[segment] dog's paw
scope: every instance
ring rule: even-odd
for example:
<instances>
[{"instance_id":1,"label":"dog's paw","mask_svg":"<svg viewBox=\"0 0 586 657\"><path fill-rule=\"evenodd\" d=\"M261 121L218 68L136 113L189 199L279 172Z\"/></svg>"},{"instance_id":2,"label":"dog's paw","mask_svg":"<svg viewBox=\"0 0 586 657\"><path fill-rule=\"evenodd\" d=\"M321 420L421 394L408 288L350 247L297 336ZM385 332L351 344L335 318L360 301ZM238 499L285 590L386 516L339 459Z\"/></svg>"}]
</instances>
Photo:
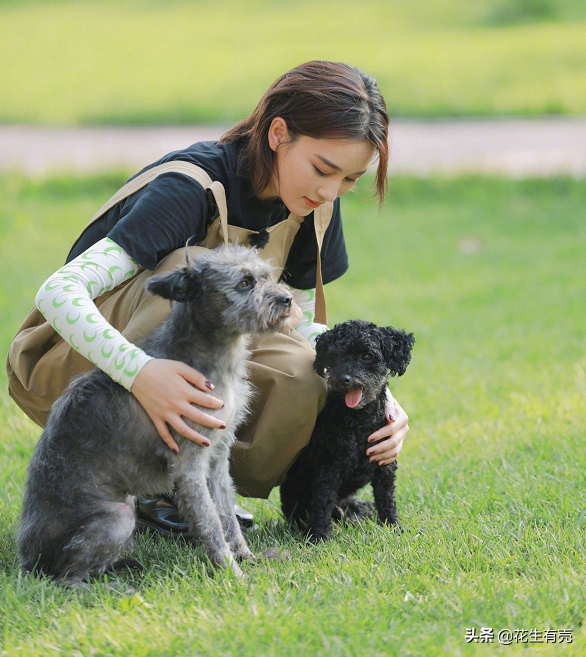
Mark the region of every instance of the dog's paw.
<instances>
[{"instance_id":1,"label":"dog's paw","mask_svg":"<svg viewBox=\"0 0 586 657\"><path fill-rule=\"evenodd\" d=\"M376 520L377 514L374 505L371 501L366 501L358 500L352 496L338 502L340 503L338 508L342 510L342 520L347 523L354 524L366 519L372 520Z\"/></svg>"},{"instance_id":2,"label":"dog's paw","mask_svg":"<svg viewBox=\"0 0 586 657\"><path fill-rule=\"evenodd\" d=\"M241 581L244 581L249 578L247 576L242 570L236 562L237 561L235 561L230 564L228 568L234 575L237 579Z\"/></svg>"},{"instance_id":3,"label":"dog's paw","mask_svg":"<svg viewBox=\"0 0 586 657\"><path fill-rule=\"evenodd\" d=\"M119 571L127 569L136 570L140 572L144 572L145 570L144 566L140 562L135 559L131 558L122 558L113 563L106 571Z\"/></svg>"},{"instance_id":4,"label":"dog's paw","mask_svg":"<svg viewBox=\"0 0 586 657\"><path fill-rule=\"evenodd\" d=\"M261 552L262 553L256 557L260 561L277 561L282 562L286 561L290 559L291 555L290 551L277 547L273 547L271 548L267 548Z\"/></svg>"},{"instance_id":5,"label":"dog's paw","mask_svg":"<svg viewBox=\"0 0 586 657\"><path fill-rule=\"evenodd\" d=\"M120 582L108 582L107 587L112 591L124 595L134 595L136 592L136 588L129 584Z\"/></svg>"},{"instance_id":6,"label":"dog's paw","mask_svg":"<svg viewBox=\"0 0 586 657\"><path fill-rule=\"evenodd\" d=\"M81 581L77 580L71 581L64 578L56 581L57 584L64 587L69 590L78 591L90 591L99 588L103 589L106 588L110 591L124 595L133 595L137 591L132 585L122 582L102 582L104 581L93 582Z\"/></svg>"},{"instance_id":7,"label":"dog's paw","mask_svg":"<svg viewBox=\"0 0 586 657\"><path fill-rule=\"evenodd\" d=\"M328 532L323 531L315 528L311 528L307 535L307 539L310 543L314 544L318 544L329 540L332 535Z\"/></svg>"},{"instance_id":8,"label":"dog's paw","mask_svg":"<svg viewBox=\"0 0 586 657\"><path fill-rule=\"evenodd\" d=\"M390 519L385 519L380 521L380 524L391 529L400 534L404 533L404 530L400 523L398 519L394 518Z\"/></svg>"},{"instance_id":9,"label":"dog's paw","mask_svg":"<svg viewBox=\"0 0 586 657\"><path fill-rule=\"evenodd\" d=\"M91 585L87 582L79 580L71 580L66 577L55 579L55 584L68 590L91 590Z\"/></svg>"},{"instance_id":10,"label":"dog's paw","mask_svg":"<svg viewBox=\"0 0 586 657\"><path fill-rule=\"evenodd\" d=\"M245 579L244 574L238 563L236 556L230 549L220 554L214 556L216 558L211 559L215 566L223 569L234 574L238 580Z\"/></svg>"},{"instance_id":11,"label":"dog's paw","mask_svg":"<svg viewBox=\"0 0 586 657\"><path fill-rule=\"evenodd\" d=\"M246 547L243 547L238 549L233 549L233 554L236 561L240 563L246 561L256 560L257 559L256 555L252 552Z\"/></svg>"},{"instance_id":12,"label":"dog's paw","mask_svg":"<svg viewBox=\"0 0 586 657\"><path fill-rule=\"evenodd\" d=\"M332 518L333 520L338 522L344 519L345 512L341 506L336 505L333 507L332 514Z\"/></svg>"}]
</instances>

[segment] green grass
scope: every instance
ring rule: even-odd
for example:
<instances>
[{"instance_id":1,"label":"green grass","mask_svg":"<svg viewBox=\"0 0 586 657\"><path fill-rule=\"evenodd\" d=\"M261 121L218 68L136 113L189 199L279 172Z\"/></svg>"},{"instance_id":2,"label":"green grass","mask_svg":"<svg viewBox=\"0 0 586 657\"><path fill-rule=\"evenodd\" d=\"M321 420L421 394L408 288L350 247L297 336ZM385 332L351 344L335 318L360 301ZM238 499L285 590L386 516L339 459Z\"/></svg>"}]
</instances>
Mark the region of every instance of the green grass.
<instances>
[{"instance_id":1,"label":"green grass","mask_svg":"<svg viewBox=\"0 0 586 657\"><path fill-rule=\"evenodd\" d=\"M137 555L147 568L146 576L117 575L139 589L133 597L104 591L98 583L85 592L67 593L49 582L20 574L15 560L14 537L27 461L40 432L9 402L2 383L0 415L0 655L120 656L265 655L455 655L522 654L584 655L586 497L584 431L586 424L586 183L565 179L513 181L469 177L447 180L393 179L389 201L380 217L363 191L344 200L345 230L351 261L349 273L326 288L331 324L354 316L415 331L417 342L409 371L391 387L410 415L411 430L400 460L398 502L405 532L401 535L372 524L336 529L332 542L318 547L303 544L284 525L274 493L268 501L243 500L257 515L261 530L250 538L254 550L279 544L293 552L289 562L247 569L251 577L244 585L208 568L201 551L170 545L163 540L138 538ZM0 178L0 258L8 274L0 284L0 344L4 350L42 280L60 264L81 226L125 176L52 180L36 184L18 177ZM573 629L573 646L467 645L464 639L466 627ZM477 252L462 253L462 240L473 240Z\"/></svg>"},{"instance_id":2,"label":"green grass","mask_svg":"<svg viewBox=\"0 0 586 657\"><path fill-rule=\"evenodd\" d=\"M132 124L234 121L248 115L271 83L290 68L313 58L346 61L362 68L377 78L392 116L430 117L484 115L536 115L556 113L586 113L586 5L580 0L332 0L218 0L212 3L156 0L19 2L0 1L0 121L63 124Z\"/></svg>"}]
</instances>

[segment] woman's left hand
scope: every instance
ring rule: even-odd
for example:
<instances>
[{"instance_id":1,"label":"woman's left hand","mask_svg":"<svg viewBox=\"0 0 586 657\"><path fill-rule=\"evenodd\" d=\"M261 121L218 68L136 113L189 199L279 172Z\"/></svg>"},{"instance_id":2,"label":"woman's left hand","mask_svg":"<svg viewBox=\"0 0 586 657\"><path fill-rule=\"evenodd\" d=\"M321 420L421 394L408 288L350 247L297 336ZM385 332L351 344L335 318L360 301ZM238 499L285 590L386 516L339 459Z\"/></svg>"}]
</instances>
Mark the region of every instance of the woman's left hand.
<instances>
[{"instance_id":1,"label":"woman's left hand","mask_svg":"<svg viewBox=\"0 0 586 657\"><path fill-rule=\"evenodd\" d=\"M397 401L393 397L388 389L387 394L388 399L386 409L387 424L382 428L371 435L368 439L369 442L375 442L389 436L389 438L368 449L366 453L370 458L370 462L378 462L379 466L388 464L396 460L402 449L403 443L409 429L408 422L408 417Z\"/></svg>"}]
</instances>

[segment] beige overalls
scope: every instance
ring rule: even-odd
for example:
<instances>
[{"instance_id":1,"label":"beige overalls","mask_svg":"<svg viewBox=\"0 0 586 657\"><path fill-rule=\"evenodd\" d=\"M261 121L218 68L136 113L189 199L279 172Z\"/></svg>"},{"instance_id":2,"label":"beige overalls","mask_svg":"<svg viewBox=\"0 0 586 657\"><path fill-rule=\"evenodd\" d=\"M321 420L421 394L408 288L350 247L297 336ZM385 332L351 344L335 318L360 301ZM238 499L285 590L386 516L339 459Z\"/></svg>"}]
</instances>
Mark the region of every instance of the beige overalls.
<instances>
[{"instance_id":1,"label":"beige overalls","mask_svg":"<svg viewBox=\"0 0 586 657\"><path fill-rule=\"evenodd\" d=\"M313 369L314 353L308 342L293 330L289 335L277 334L258 339L253 345L250 362L251 380L257 390L247 424L238 430L238 439L232 450L231 472L239 493L246 496L266 498L274 486L278 485L300 451L309 441L317 415L325 403L325 384ZM60 337L37 310L33 309L19 330L9 350L7 362L10 394L28 416L40 426L44 425L53 402L60 396L72 377L94 366ZM94 300L105 319L131 342L138 343L169 315L169 301L145 293L144 284L150 276L170 270L185 263L185 249L179 249L161 260L154 271L142 269L135 277ZM213 193L220 214L209 227L206 238L197 246L188 248L191 257L204 248L213 248L223 243L246 243L254 232L228 224L225 192L221 183L212 180L204 170L190 163L175 160L150 169L126 184L94 215L88 226L119 202L136 192L162 173L173 171L189 175ZM304 218L290 215L287 219L267 229L270 235L269 243L258 254L276 266L275 277L280 277L294 238ZM320 256L321 244L332 214L332 203L326 203L314 211L316 236L318 244L316 293L316 322L326 323Z\"/></svg>"}]
</instances>

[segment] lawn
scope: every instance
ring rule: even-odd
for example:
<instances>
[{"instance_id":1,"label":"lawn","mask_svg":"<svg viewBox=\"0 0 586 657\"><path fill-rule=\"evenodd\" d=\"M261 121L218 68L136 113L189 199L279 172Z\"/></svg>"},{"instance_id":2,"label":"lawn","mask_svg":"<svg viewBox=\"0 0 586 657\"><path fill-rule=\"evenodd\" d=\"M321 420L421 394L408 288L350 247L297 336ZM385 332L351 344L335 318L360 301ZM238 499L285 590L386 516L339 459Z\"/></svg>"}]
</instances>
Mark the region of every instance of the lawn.
<instances>
[{"instance_id":1,"label":"lawn","mask_svg":"<svg viewBox=\"0 0 586 657\"><path fill-rule=\"evenodd\" d=\"M565 178L518 181L473 177L450 179L393 179L390 197L380 216L364 189L344 200L345 231L351 260L350 272L326 288L331 324L354 316L414 331L417 342L407 375L391 384L409 415L411 430L400 459L398 502L404 534L371 524L336 528L332 542L317 546L306 545L283 523L275 492L268 501L241 500L256 513L260 529L249 537L253 550L280 544L292 552L288 562L247 569L250 579L243 584L208 568L201 551L155 539L138 538L136 555L147 568L145 576L117 575L137 588L135 596L105 591L98 582L84 592L66 592L45 580L19 574L13 543L27 463L39 432L7 398L4 372L0 376L0 655L135 656L402 655L484 655L493 654L584 655L586 648L582 626L586 613L584 524L586 516L584 428L586 423L586 183ZM19 177L0 178L0 258L8 275L0 282L0 344L3 353L42 280L60 264L82 225L125 177L113 174L105 177L52 179L37 184ZM572 629L573 644L498 644L496 634L503 628L531 630ZM466 628L494 628L495 644L465 643Z\"/></svg>"},{"instance_id":2,"label":"lawn","mask_svg":"<svg viewBox=\"0 0 586 657\"><path fill-rule=\"evenodd\" d=\"M0 5L0 121L60 124L135 124L234 121L248 115L271 83L288 69L313 58L346 61L377 77L392 116L426 117L586 113L586 4L581 0L338 0L219 0L212 2L137 0L3 0Z\"/></svg>"}]
</instances>

